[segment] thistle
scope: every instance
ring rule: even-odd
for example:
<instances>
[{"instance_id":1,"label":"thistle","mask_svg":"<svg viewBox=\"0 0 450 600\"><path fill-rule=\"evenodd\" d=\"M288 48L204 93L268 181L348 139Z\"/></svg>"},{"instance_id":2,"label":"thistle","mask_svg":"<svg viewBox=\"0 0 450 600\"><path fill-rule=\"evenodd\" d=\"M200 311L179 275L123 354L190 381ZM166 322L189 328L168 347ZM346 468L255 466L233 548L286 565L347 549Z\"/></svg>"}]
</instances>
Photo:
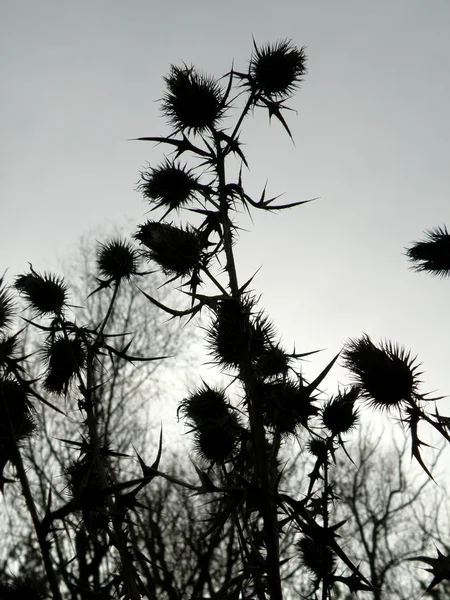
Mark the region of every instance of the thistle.
<instances>
[{"instance_id":1,"label":"thistle","mask_svg":"<svg viewBox=\"0 0 450 600\"><path fill-rule=\"evenodd\" d=\"M203 248L201 236L193 228L181 229L170 224L153 221L148 221L140 226L134 237L147 249L143 252L147 258L156 262L165 274L181 277L191 274L194 269L198 269L202 262L203 254Z\"/></svg>"},{"instance_id":2,"label":"thistle","mask_svg":"<svg viewBox=\"0 0 450 600\"><path fill-rule=\"evenodd\" d=\"M199 188L197 178L193 176L192 170L171 161L167 160L158 167L149 170L141 172L141 181L137 189L142 192L143 196L153 204L152 209L156 209L160 207L166 208L168 212L182 208L195 198L195 193Z\"/></svg>"},{"instance_id":3,"label":"thistle","mask_svg":"<svg viewBox=\"0 0 450 600\"><path fill-rule=\"evenodd\" d=\"M314 574L319 581L331 575L335 564L335 555L331 548L322 543L310 537L305 536L297 543L297 547L300 552L301 559L304 566Z\"/></svg>"},{"instance_id":4,"label":"thistle","mask_svg":"<svg viewBox=\"0 0 450 600\"><path fill-rule=\"evenodd\" d=\"M262 95L270 99L280 101L288 99L297 88L302 80L302 76L306 73L306 59L305 48L298 49L290 40L281 40L274 44L267 44L259 49L254 42L254 53L251 59L249 71L250 78L256 90Z\"/></svg>"},{"instance_id":5,"label":"thistle","mask_svg":"<svg viewBox=\"0 0 450 600\"><path fill-rule=\"evenodd\" d=\"M16 278L14 285L18 292L25 297L29 304L35 311L39 315L44 316L52 313L56 315L60 314L67 300L67 287L64 281L59 277L47 274L41 275L37 273L30 267L30 273L21 275Z\"/></svg>"},{"instance_id":6,"label":"thistle","mask_svg":"<svg viewBox=\"0 0 450 600\"><path fill-rule=\"evenodd\" d=\"M97 260L98 267L101 275L110 281L120 281L124 279L130 279L131 276L137 273L138 263L138 251L134 249L130 243L126 241L118 239L114 239L110 241L99 245Z\"/></svg>"},{"instance_id":7,"label":"thistle","mask_svg":"<svg viewBox=\"0 0 450 600\"><path fill-rule=\"evenodd\" d=\"M418 271L425 271L440 277L446 277L450 275L450 236L446 226L431 229L425 232L426 237L424 241L414 243L406 252L408 259L413 263L412 269Z\"/></svg>"},{"instance_id":8,"label":"thistle","mask_svg":"<svg viewBox=\"0 0 450 600\"><path fill-rule=\"evenodd\" d=\"M0 279L0 330L8 327L11 323L12 319L14 315L14 304L12 295L4 283L4 278L3 275Z\"/></svg>"},{"instance_id":9,"label":"thistle","mask_svg":"<svg viewBox=\"0 0 450 600\"><path fill-rule=\"evenodd\" d=\"M267 426L282 435L290 435L295 434L299 426L306 427L310 418L318 413L318 409L312 404L313 400L305 391L301 384L291 380L283 378L279 380L259 384L261 408Z\"/></svg>"},{"instance_id":10,"label":"thistle","mask_svg":"<svg viewBox=\"0 0 450 600\"><path fill-rule=\"evenodd\" d=\"M68 387L78 371L84 368L86 363L86 350L80 339L74 338L67 338L63 336L59 336L49 340L43 349L42 354L44 360L47 364L47 368L44 381L44 385L47 390L58 394L67 393Z\"/></svg>"},{"instance_id":11,"label":"thistle","mask_svg":"<svg viewBox=\"0 0 450 600\"><path fill-rule=\"evenodd\" d=\"M218 83L211 77L200 73L193 67L178 67L172 65L169 76L164 78L168 90L162 100L162 112L176 131L185 131L201 134L208 130L213 130L223 115L225 104L225 99Z\"/></svg>"},{"instance_id":12,"label":"thistle","mask_svg":"<svg viewBox=\"0 0 450 600\"><path fill-rule=\"evenodd\" d=\"M411 402L417 393L419 383L416 362L416 358L411 358L411 353L390 343L375 346L367 334L359 339L350 340L347 344L343 354L343 364L353 375L356 385L360 387L361 397L367 400L373 407L387 410L407 402Z\"/></svg>"},{"instance_id":13,"label":"thistle","mask_svg":"<svg viewBox=\"0 0 450 600\"><path fill-rule=\"evenodd\" d=\"M32 406L26 391L16 380L10 378L0 379L0 490L2 490L5 482L8 481L3 475L4 469L8 462L14 459L16 448L18 444L29 436L35 430L35 424L33 419Z\"/></svg>"},{"instance_id":14,"label":"thistle","mask_svg":"<svg viewBox=\"0 0 450 600\"><path fill-rule=\"evenodd\" d=\"M358 414L354 406L361 390L357 386L353 386L349 391L338 395L326 404L322 412L322 421L326 428L334 435L339 435L351 431L356 425L358 421Z\"/></svg>"}]
</instances>

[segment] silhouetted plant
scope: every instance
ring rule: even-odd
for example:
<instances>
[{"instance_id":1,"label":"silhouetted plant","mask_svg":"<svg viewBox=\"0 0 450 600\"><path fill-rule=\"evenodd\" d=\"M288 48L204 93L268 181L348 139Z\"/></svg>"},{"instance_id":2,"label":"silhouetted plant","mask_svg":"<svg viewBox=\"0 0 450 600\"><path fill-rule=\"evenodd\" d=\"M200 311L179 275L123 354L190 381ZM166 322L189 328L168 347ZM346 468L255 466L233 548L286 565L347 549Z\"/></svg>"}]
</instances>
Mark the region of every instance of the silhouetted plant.
<instances>
[{"instance_id":1,"label":"silhouetted plant","mask_svg":"<svg viewBox=\"0 0 450 600\"><path fill-rule=\"evenodd\" d=\"M306 50L284 40L259 47L255 41L247 72L232 70L220 80L200 72L193 66L171 66L161 103L162 113L172 131L166 136L137 138L165 145L176 154L142 172L138 189L153 210L164 211L161 218L140 223L134 237L141 249L118 236L98 246L95 289L88 295L106 294L107 302L97 319L72 318L68 285L54 274L39 275L32 267L15 279L14 287L34 314L24 322L41 335L40 354L44 369L37 380L28 373L27 357L18 353L18 335L5 332L14 317L13 297L0 280L0 465L3 474L9 462L15 469L32 520L52 598L155 598L162 590L172 600L178 597L163 553L149 543L150 559L142 550L145 539L136 523L164 539L151 517L146 521L143 511L151 507L151 490L175 485L212 507L199 540L205 542L205 552L195 545L201 575L190 578L186 585L194 599L209 597L282 600L287 562L303 566L303 573L310 573L309 597L332 600L333 590L376 591L339 538L345 521L336 519L338 500L332 475L337 461L348 458L344 439L356 426L365 401L374 408L397 411L411 434L413 456L431 478L420 452L419 424L426 421L450 442L449 419L426 411L428 396L419 392L418 368L410 353L389 342L376 346L367 335L348 341L343 353L343 364L353 373L354 385L323 403L322 383L340 356L335 356L311 382L304 377L298 362L316 352L287 353L251 287L254 278L241 282L234 253L239 237L238 215L243 212L283 210L303 205L310 199L281 205L263 191L257 200L245 192L243 170L249 165L242 149L242 126L247 115L262 107L292 136L284 116L288 102L306 74ZM148 363L165 358L133 353L128 330L116 331L114 317L123 286L129 286L171 317L207 316L205 341L213 363L231 378L232 386L217 386L203 381L181 401L178 412L186 421L193 439L195 483L186 475L160 470L163 447L162 430L153 463L148 466L135 450L141 476L126 476L125 462L131 458L130 447L117 449L115 435L105 420L108 373L117 374L116 364ZM59 493L51 480L40 490L44 501L39 508L23 458L22 444L34 431L36 406L53 410L66 418L78 414L77 432L59 440L69 460L59 462L68 489ZM445 274L448 269L448 230L438 229L408 253L419 269ZM283 449L295 439L313 468L292 493L285 489ZM188 299L185 309L173 308L146 291L141 281L155 269L165 276L165 285L175 281ZM433 586L448 577L448 557L440 553L437 558L418 557L432 566ZM220 576L220 586L207 574L218 553L227 552L227 577ZM65 568L67 547L73 547L78 572ZM195 223L175 223L164 220L174 210L181 222L187 210ZM234 177L228 173L229 158L242 164ZM151 572L159 568L166 572L163 578ZM7 596L16 583L2 587ZM193 504L192 513L205 511ZM11 483L2 475L2 486ZM140 270L144 261L150 269ZM150 499L146 507L139 500Z\"/></svg>"}]
</instances>

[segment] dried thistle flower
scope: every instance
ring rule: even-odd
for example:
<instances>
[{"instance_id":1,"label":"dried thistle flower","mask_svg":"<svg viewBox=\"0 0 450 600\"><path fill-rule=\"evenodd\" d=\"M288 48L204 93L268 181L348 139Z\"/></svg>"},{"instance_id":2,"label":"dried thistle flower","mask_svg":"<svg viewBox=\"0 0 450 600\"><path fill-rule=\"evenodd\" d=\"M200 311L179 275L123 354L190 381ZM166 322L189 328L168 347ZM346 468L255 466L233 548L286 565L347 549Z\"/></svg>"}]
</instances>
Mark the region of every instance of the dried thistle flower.
<instances>
[{"instance_id":1,"label":"dried thistle flower","mask_svg":"<svg viewBox=\"0 0 450 600\"><path fill-rule=\"evenodd\" d=\"M28 437L35 430L35 426L32 416L32 406L26 391L18 382L13 379L8 378L4 379L0 379L0 490L3 490L3 486L6 480L2 474L6 465L14 456L15 446Z\"/></svg>"},{"instance_id":2,"label":"dried thistle flower","mask_svg":"<svg viewBox=\"0 0 450 600\"><path fill-rule=\"evenodd\" d=\"M304 47L299 49L289 40L281 40L273 44L268 43L260 48L254 43L254 53L251 59L249 73L255 87L262 95L271 99L282 100L289 98L302 81L302 77L306 72L306 56Z\"/></svg>"},{"instance_id":3,"label":"dried thistle flower","mask_svg":"<svg viewBox=\"0 0 450 600\"><path fill-rule=\"evenodd\" d=\"M47 390L58 394L67 393L68 387L70 383L78 371L86 366L86 350L81 340L76 338L67 338L63 336L58 336L48 341L42 352L44 360L48 363L44 384Z\"/></svg>"},{"instance_id":4,"label":"dried thistle flower","mask_svg":"<svg viewBox=\"0 0 450 600\"><path fill-rule=\"evenodd\" d=\"M262 411L267 425L281 434L287 435L294 434L300 425L306 426L310 417L318 414L318 409L312 404L313 400L298 383L291 380L282 378L282 379L260 384L259 391Z\"/></svg>"},{"instance_id":5,"label":"dried thistle flower","mask_svg":"<svg viewBox=\"0 0 450 600\"><path fill-rule=\"evenodd\" d=\"M162 111L172 126L178 131L191 131L195 133L202 133L208 129L213 129L221 118L225 107L224 97L220 86L213 78L198 72L194 67L179 67L172 65L169 75L164 78L168 90L163 98Z\"/></svg>"},{"instance_id":6,"label":"dried thistle flower","mask_svg":"<svg viewBox=\"0 0 450 600\"><path fill-rule=\"evenodd\" d=\"M305 536L299 541L296 545L300 552L302 562L307 569L309 570L320 580L330 575L334 569L335 561L335 555L331 548L321 542Z\"/></svg>"},{"instance_id":7,"label":"dried thistle flower","mask_svg":"<svg viewBox=\"0 0 450 600\"><path fill-rule=\"evenodd\" d=\"M48 274L40 275L31 268L30 273L21 275L16 278L14 285L17 290L24 296L32 308L40 315L46 315L51 313L58 314L60 313L67 300L67 287L63 279L53 275Z\"/></svg>"},{"instance_id":8,"label":"dried thistle flower","mask_svg":"<svg viewBox=\"0 0 450 600\"><path fill-rule=\"evenodd\" d=\"M148 221L140 226L138 231L134 236L138 241L148 249L146 253L147 258L153 260L158 264L165 274L180 277L187 276L196 268L198 268L202 260L202 247L201 238L197 231L191 228L183 229L172 225L172 224L153 221Z\"/></svg>"},{"instance_id":9,"label":"dried thistle flower","mask_svg":"<svg viewBox=\"0 0 450 600\"><path fill-rule=\"evenodd\" d=\"M265 348L257 360L257 367L259 376L263 379L276 376L280 376L286 374L289 368L290 360L289 356L286 353L279 345L270 345Z\"/></svg>"},{"instance_id":10,"label":"dried thistle flower","mask_svg":"<svg viewBox=\"0 0 450 600\"><path fill-rule=\"evenodd\" d=\"M251 312L254 305L254 300L250 298L243 299L227 298L218 303L216 315L208 332L208 339L215 361L226 368L237 368L246 358L256 362L267 348L272 345L273 328L270 322L261 314L255 318L251 318Z\"/></svg>"},{"instance_id":11,"label":"dried thistle flower","mask_svg":"<svg viewBox=\"0 0 450 600\"><path fill-rule=\"evenodd\" d=\"M308 449L311 454L319 459L323 463L327 462L328 457L329 445L328 441L326 439L316 438L312 438L307 444Z\"/></svg>"},{"instance_id":12,"label":"dried thistle flower","mask_svg":"<svg viewBox=\"0 0 450 600\"><path fill-rule=\"evenodd\" d=\"M4 278L3 275L0 279L0 330L8 327L10 324L14 315L14 304L12 295L4 282Z\"/></svg>"},{"instance_id":13,"label":"dried thistle flower","mask_svg":"<svg viewBox=\"0 0 450 600\"><path fill-rule=\"evenodd\" d=\"M198 428L207 425L217 425L229 423L232 416L230 411L231 406L226 400L225 393L220 389L212 388L205 384L202 388L199 389L181 402L178 411Z\"/></svg>"},{"instance_id":14,"label":"dried thistle flower","mask_svg":"<svg viewBox=\"0 0 450 600\"><path fill-rule=\"evenodd\" d=\"M411 358L410 352L390 343L382 344L378 347L374 345L368 336L364 334L362 338L350 340L343 353L343 364L353 375L357 385L361 390L361 396L370 402L373 407L383 409L389 409L411 400L417 392L419 382L416 362L416 358Z\"/></svg>"},{"instance_id":15,"label":"dried thistle flower","mask_svg":"<svg viewBox=\"0 0 450 600\"><path fill-rule=\"evenodd\" d=\"M322 412L322 420L326 428L334 435L346 433L353 429L356 425L358 421L358 413L355 409L355 402L359 396L360 390L357 386L352 386L349 391L338 395L327 403Z\"/></svg>"},{"instance_id":16,"label":"dried thistle flower","mask_svg":"<svg viewBox=\"0 0 450 600\"><path fill-rule=\"evenodd\" d=\"M197 179L192 173L192 170L171 161L167 160L162 164L148 171L141 172L141 181L137 189L143 193L144 198L155 202L154 209L161 207L167 208L169 211L178 209L189 203L195 196L195 192L199 186Z\"/></svg>"},{"instance_id":17,"label":"dried thistle flower","mask_svg":"<svg viewBox=\"0 0 450 600\"><path fill-rule=\"evenodd\" d=\"M134 249L130 243L124 240L118 239L112 239L111 241L99 244L97 262L101 275L109 280L119 281L123 279L128 279L137 272L138 266L138 251Z\"/></svg>"},{"instance_id":18,"label":"dried thistle flower","mask_svg":"<svg viewBox=\"0 0 450 600\"><path fill-rule=\"evenodd\" d=\"M431 229L425 232L426 238L424 241L417 242L407 250L406 255L413 264L412 268L417 271L425 271L440 277L445 277L450 276L450 236L446 226Z\"/></svg>"},{"instance_id":19,"label":"dried thistle flower","mask_svg":"<svg viewBox=\"0 0 450 600\"><path fill-rule=\"evenodd\" d=\"M200 459L206 462L213 463L224 463L232 457L238 445L239 437L239 431L236 425L232 426L231 424L225 425L211 425L198 429L195 434L195 450Z\"/></svg>"}]
</instances>

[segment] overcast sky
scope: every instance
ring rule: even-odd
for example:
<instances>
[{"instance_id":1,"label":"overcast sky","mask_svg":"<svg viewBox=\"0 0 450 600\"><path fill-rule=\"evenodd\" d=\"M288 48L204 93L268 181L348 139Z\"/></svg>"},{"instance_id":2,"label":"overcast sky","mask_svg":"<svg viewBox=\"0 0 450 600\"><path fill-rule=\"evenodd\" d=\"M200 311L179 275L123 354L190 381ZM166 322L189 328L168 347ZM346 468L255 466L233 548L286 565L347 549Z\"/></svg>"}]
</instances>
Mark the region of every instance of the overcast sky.
<instances>
[{"instance_id":1,"label":"overcast sky","mask_svg":"<svg viewBox=\"0 0 450 600\"><path fill-rule=\"evenodd\" d=\"M0 163L0 272L7 268L11 276L26 269L29 260L38 271L52 270L62 257L71 255L80 236L99 227L142 223L147 207L135 189L141 167L161 161L163 150L128 138L168 133L156 103L163 93L163 77L170 65L185 62L217 76L226 73L234 60L235 69L246 70L252 47L252 34L259 44L287 37L307 48L309 74L289 105L297 111L286 115L295 140L295 147L276 121L270 127L263 111L246 121L243 134L251 169L244 181L256 196L268 180L268 194L284 193L285 202L320 196L318 201L285 213L246 219L238 252L242 281L262 265L254 283L288 348L295 342L297 352L326 348L307 368L314 375L342 346L344 340L367 332L375 341L386 338L410 348L423 362L425 389L449 395L450 281L410 272L403 250L427 228L450 223L450 4L448 0L310 1L229 0L225 2L207 1L95 0L72 2L61 0L2 0L0 10L1 118ZM331 392L336 381L345 382L344 372L337 368L328 383Z\"/></svg>"}]
</instances>

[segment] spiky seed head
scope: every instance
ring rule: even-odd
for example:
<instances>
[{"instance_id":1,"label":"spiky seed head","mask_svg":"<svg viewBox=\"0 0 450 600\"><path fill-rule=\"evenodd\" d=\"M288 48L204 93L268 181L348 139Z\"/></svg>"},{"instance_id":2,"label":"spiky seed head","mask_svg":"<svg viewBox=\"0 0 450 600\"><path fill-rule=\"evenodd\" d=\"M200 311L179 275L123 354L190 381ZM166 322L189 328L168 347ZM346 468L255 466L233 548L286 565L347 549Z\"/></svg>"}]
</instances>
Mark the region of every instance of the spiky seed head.
<instances>
[{"instance_id":1,"label":"spiky seed head","mask_svg":"<svg viewBox=\"0 0 450 600\"><path fill-rule=\"evenodd\" d=\"M12 321L13 317L15 313L13 296L4 282L4 278L3 275L0 279L0 330L8 328Z\"/></svg>"},{"instance_id":2,"label":"spiky seed head","mask_svg":"<svg viewBox=\"0 0 450 600\"><path fill-rule=\"evenodd\" d=\"M58 394L67 393L68 387L78 371L83 369L86 365L86 350L82 341L77 338L67 338L63 336L57 336L48 341L42 352L44 361L47 363L47 367L44 384L47 390Z\"/></svg>"},{"instance_id":3,"label":"spiky seed head","mask_svg":"<svg viewBox=\"0 0 450 600\"><path fill-rule=\"evenodd\" d=\"M310 418L318 413L318 409L312 404L313 400L298 383L290 379L283 378L275 381L260 383L259 390L262 411L267 425L268 426L282 435L289 435L294 434L300 425L306 426Z\"/></svg>"},{"instance_id":4,"label":"spiky seed head","mask_svg":"<svg viewBox=\"0 0 450 600\"><path fill-rule=\"evenodd\" d=\"M198 188L198 182L196 177L192 174L192 170L172 161L166 160L163 164L150 170L141 172L141 180L138 186L138 190L142 192L143 196L153 204L153 209L163 207L169 210L177 210L188 204L195 197L195 193Z\"/></svg>"},{"instance_id":5,"label":"spiky seed head","mask_svg":"<svg viewBox=\"0 0 450 600\"><path fill-rule=\"evenodd\" d=\"M440 277L446 277L450 276L450 235L446 226L431 229L425 232L425 240L414 243L406 252L408 259L413 263L412 269L418 271L425 271Z\"/></svg>"},{"instance_id":6,"label":"spiky seed head","mask_svg":"<svg viewBox=\"0 0 450 600\"><path fill-rule=\"evenodd\" d=\"M331 574L334 568L335 562L335 555L332 549L321 542L314 539L308 536L305 536L296 544L300 554L303 565L316 576L319 581Z\"/></svg>"},{"instance_id":7,"label":"spiky seed head","mask_svg":"<svg viewBox=\"0 0 450 600\"><path fill-rule=\"evenodd\" d=\"M124 240L118 239L112 239L111 241L99 244L97 256L97 264L100 272L103 277L117 281L124 279L128 279L137 272L139 259L138 251L132 247L130 243Z\"/></svg>"},{"instance_id":8,"label":"spiky seed head","mask_svg":"<svg viewBox=\"0 0 450 600\"><path fill-rule=\"evenodd\" d=\"M329 445L326 439L316 438L312 438L307 445L309 452L314 456L318 458L323 462L327 462L328 455Z\"/></svg>"},{"instance_id":9,"label":"spiky seed head","mask_svg":"<svg viewBox=\"0 0 450 600\"><path fill-rule=\"evenodd\" d=\"M290 97L297 88L306 72L306 56L304 47L299 49L289 40L282 40L273 44L269 43L259 48L254 43L254 52L251 59L249 73L255 87L265 97L275 100L284 100Z\"/></svg>"},{"instance_id":10,"label":"spiky seed head","mask_svg":"<svg viewBox=\"0 0 450 600\"><path fill-rule=\"evenodd\" d=\"M14 285L18 291L27 301L34 310L41 316L51 314L59 314L66 303L67 299L67 287L63 279L53 275L48 274L40 275L31 269L30 273L20 275L16 279Z\"/></svg>"},{"instance_id":11,"label":"spiky seed head","mask_svg":"<svg viewBox=\"0 0 450 600\"><path fill-rule=\"evenodd\" d=\"M355 404L360 392L360 388L356 386L352 386L347 392L338 395L326 404L322 412L322 421L326 428L334 435L344 434L352 430L356 425L358 421L358 412L355 408Z\"/></svg>"},{"instance_id":12,"label":"spiky seed head","mask_svg":"<svg viewBox=\"0 0 450 600\"><path fill-rule=\"evenodd\" d=\"M272 345L273 327L264 315L260 314L255 317L252 316L252 309L255 301L251 298L238 299L234 298L227 298L218 303L216 315L208 332L208 341L213 356L217 363L226 368L238 368L244 359L256 363L265 350Z\"/></svg>"},{"instance_id":13,"label":"spiky seed head","mask_svg":"<svg viewBox=\"0 0 450 600\"><path fill-rule=\"evenodd\" d=\"M206 384L181 402L178 411L180 413L197 428L203 427L209 425L215 425L217 426L230 423L232 419L232 407L227 401L224 391L216 388L211 388Z\"/></svg>"},{"instance_id":14,"label":"spiky seed head","mask_svg":"<svg viewBox=\"0 0 450 600\"><path fill-rule=\"evenodd\" d=\"M0 336L0 367L4 368L8 366L14 360L18 345L19 342L17 334L11 336L3 335Z\"/></svg>"},{"instance_id":15,"label":"spiky seed head","mask_svg":"<svg viewBox=\"0 0 450 600\"><path fill-rule=\"evenodd\" d=\"M416 358L411 358L411 353L391 343L381 344L377 347L365 333L361 338L349 340L343 353L343 364L353 375L356 385L360 387L362 397L368 401L373 407L387 410L409 401L415 396L420 382L418 378L420 374L417 369Z\"/></svg>"},{"instance_id":16,"label":"spiky seed head","mask_svg":"<svg viewBox=\"0 0 450 600\"><path fill-rule=\"evenodd\" d=\"M256 365L260 377L264 379L267 378L285 375L289 369L290 359L284 350L279 345L272 345L265 347L258 359Z\"/></svg>"},{"instance_id":17,"label":"spiky seed head","mask_svg":"<svg viewBox=\"0 0 450 600\"><path fill-rule=\"evenodd\" d=\"M199 72L193 67L178 67L172 65L169 75L164 78L167 87L167 91L163 98L162 105L162 111L169 123L178 131L186 131L200 134L216 127L224 112L224 97L220 86L213 78Z\"/></svg>"},{"instance_id":18,"label":"spiky seed head","mask_svg":"<svg viewBox=\"0 0 450 600\"><path fill-rule=\"evenodd\" d=\"M32 412L32 405L27 392L22 385L15 380L10 378L0 379L0 424L1 438L9 431L9 422L15 434L20 436L23 433L29 434L29 425L27 421L31 420Z\"/></svg>"},{"instance_id":19,"label":"spiky seed head","mask_svg":"<svg viewBox=\"0 0 450 600\"><path fill-rule=\"evenodd\" d=\"M180 277L187 276L202 263L202 245L200 235L196 230L191 228L183 229L170 224L153 221L148 221L140 226L134 237L146 248L145 257L156 262L165 274Z\"/></svg>"},{"instance_id":20,"label":"spiky seed head","mask_svg":"<svg viewBox=\"0 0 450 600\"><path fill-rule=\"evenodd\" d=\"M238 428L228 425L211 425L202 427L195 432L195 450L200 459L211 464L221 464L229 460L234 454L238 444L239 436Z\"/></svg>"},{"instance_id":21,"label":"spiky seed head","mask_svg":"<svg viewBox=\"0 0 450 600\"><path fill-rule=\"evenodd\" d=\"M4 483L8 480L3 476L3 472L8 462L14 459L16 446L31 435L35 428L35 424L33 419L32 406L29 400L27 391L16 381L10 378L0 379L0 491L3 491Z\"/></svg>"}]
</instances>

